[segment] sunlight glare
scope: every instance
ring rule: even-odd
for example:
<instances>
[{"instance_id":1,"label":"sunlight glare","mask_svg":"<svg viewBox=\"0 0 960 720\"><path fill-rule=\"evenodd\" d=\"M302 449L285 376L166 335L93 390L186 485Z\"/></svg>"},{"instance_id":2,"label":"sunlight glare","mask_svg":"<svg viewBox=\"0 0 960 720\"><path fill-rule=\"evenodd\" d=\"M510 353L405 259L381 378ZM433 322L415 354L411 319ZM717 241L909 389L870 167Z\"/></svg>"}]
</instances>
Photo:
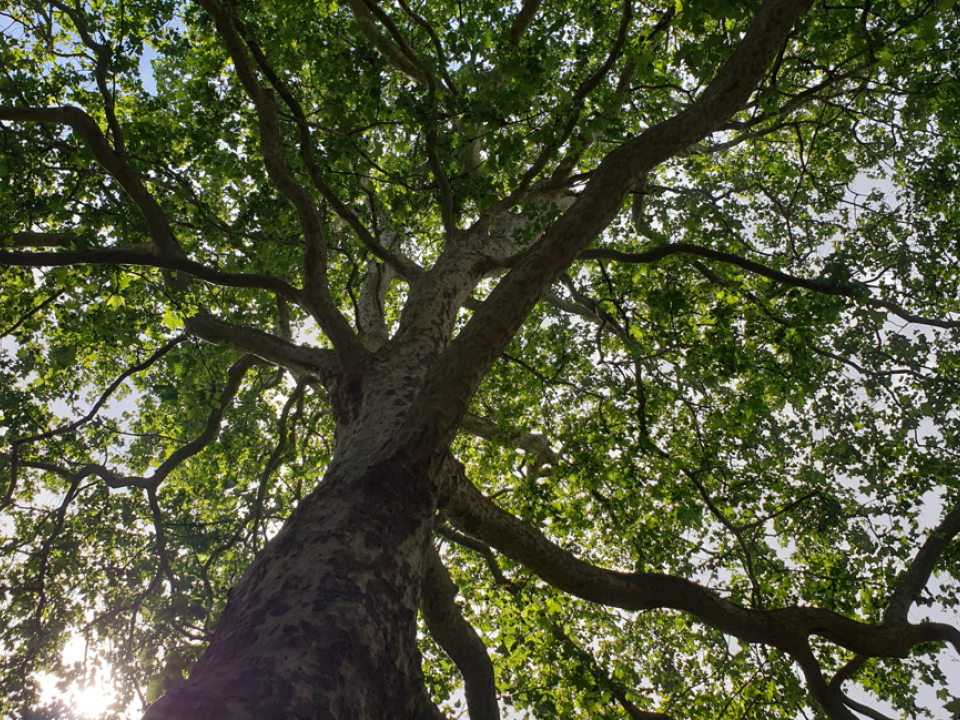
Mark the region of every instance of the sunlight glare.
<instances>
[{"instance_id":1,"label":"sunlight glare","mask_svg":"<svg viewBox=\"0 0 960 720\"><path fill-rule=\"evenodd\" d=\"M116 699L111 689L105 684L103 673L97 673L95 677L82 685L77 683L60 690L57 686L59 679L51 673L40 673L38 679L41 689L41 698L44 704L60 700L70 708L80 718L91 720L98 718L108 711ZM84 662L84 638L73 638L65 645L62 656L64 665L71 665Z\"/></svg>"}]
</instances>

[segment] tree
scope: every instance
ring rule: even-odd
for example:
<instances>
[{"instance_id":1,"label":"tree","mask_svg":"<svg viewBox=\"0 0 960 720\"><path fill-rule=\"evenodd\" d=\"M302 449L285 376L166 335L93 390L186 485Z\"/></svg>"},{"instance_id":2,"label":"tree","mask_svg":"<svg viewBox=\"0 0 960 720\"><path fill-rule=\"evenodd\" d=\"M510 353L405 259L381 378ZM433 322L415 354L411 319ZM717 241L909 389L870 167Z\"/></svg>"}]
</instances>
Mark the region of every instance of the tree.
<instances>
[{"instance_id":1,"label":"tree","mask_svg":"<svg viewBox=\"0 0 960 720\"><path fill-rule=\"evenodd\" d=\"M36 705L35 672L49 669L69 680L112 667L125 703L139 695L149 718L436 718L465 702L473 720L499 717L498 701L538 717L883 717L847 694L855 684L912 716L921 682L956 712L938 652L960 649L960 629L926 619L927 607L956 608L960 565L958 202L960 20L955 2L676 1L303 3L205 0L4 2L0 70L3 380L2 711L27 717ZM89 641L87 664L65 668L58 654L70 635Z\"/></svg>"}]
</instances>

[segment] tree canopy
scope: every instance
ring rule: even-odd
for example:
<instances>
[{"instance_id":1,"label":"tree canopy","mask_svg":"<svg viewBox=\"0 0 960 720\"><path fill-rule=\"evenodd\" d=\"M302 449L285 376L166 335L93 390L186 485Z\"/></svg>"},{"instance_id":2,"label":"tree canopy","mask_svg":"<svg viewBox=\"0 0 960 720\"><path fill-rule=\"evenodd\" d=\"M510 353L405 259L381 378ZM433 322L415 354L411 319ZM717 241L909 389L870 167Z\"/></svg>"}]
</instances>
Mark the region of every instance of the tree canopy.
<instances>
[{"instance_id":1,"label":"tree canopy","mask_svg":"<svg viewBox=\"0 0 960 720\"><path fill-rule=\"evenodd\" d=\"M884 705L909 716L960 711L955 664L960 628L927 617L956 610L960 593L960 196L960 7L955 2L731 0L430 0L230 0L5 0L0 3L0 434L0 714L23 719L41 713L36 674L48 671L71 683L112 672L121 707L164 719L197 690L261 709L269 692L280 714L220 714L215 717L295 717L295 700L247 685L312 687L345 717L499 717L668 718L881 718ZM409 700L396 714L362 708L299 672L329 655L334 625L343 643L367 647L387 692ZM349 537L356 556L309 545L344 507L336 538ZM335 585L341 605L366 616L350 625L317 599ZM59 655L71 636L89 644L83 663L64 665ZM236 649L277 615L292 640L260 635ZM362 652L328 684L350 683ZM918 703L917 687L932 686L940 704ZM308 657L286 668L282 649Z\"/></svg>"}]
</instances>

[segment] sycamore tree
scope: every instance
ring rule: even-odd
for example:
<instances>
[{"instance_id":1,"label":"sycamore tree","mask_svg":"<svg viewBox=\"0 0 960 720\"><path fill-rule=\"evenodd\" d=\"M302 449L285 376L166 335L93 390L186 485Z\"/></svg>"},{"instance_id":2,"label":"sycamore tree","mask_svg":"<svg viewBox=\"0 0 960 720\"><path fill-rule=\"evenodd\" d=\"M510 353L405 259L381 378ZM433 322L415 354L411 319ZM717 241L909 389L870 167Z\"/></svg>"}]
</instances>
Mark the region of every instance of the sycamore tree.
<instances>
[{"instance_id":1,"label":"sycamore tree","mask_svg":"<svg viewBox=\"0 0 960 720\"><path fill-rule=\"evenodd\" d=\"M955 179L960 175L960 16L956 2L732 0L456 0L235 0L4 0L0 5L0 292L2 449L0 479L0 714L43 716L36 677L50 671L69 683L111 673L122 703L151 718L620 718L850 718L960 710L947 670L960 645L960 630L941 620L960 599L960 200ZM65 664L60 651L71 637L87 643L84 662ZM919 707L919 685L940 699Z\"/></svg>"}]
</instances>

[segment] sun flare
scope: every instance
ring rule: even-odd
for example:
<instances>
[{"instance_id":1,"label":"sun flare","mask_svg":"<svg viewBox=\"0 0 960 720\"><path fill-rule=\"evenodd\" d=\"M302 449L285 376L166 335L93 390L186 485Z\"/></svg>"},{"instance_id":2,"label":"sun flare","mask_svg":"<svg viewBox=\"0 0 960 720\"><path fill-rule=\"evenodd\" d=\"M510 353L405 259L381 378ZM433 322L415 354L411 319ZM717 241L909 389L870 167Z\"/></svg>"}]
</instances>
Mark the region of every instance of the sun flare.
<instances>
[{"instance_id":1,"label":"sun flare","mask_svg":"<svg viewBox=\"0 0 960 720\"><path fill-rule=\"evenodd\" d=\"M41 697L44 704L60 701L74 712L78 718L85 720L96 720L109 710L111 705L116 702L116 698L108 682L109 676L101 672L94 677L85 681L80 681L62 688L58 686L60 679L51 673L43 673L37 677L41 688ZM62 661L67 666L84 660L84 643L82 639L74 639L67 643L63 650Z\"/></svg>"}]
</instances>

